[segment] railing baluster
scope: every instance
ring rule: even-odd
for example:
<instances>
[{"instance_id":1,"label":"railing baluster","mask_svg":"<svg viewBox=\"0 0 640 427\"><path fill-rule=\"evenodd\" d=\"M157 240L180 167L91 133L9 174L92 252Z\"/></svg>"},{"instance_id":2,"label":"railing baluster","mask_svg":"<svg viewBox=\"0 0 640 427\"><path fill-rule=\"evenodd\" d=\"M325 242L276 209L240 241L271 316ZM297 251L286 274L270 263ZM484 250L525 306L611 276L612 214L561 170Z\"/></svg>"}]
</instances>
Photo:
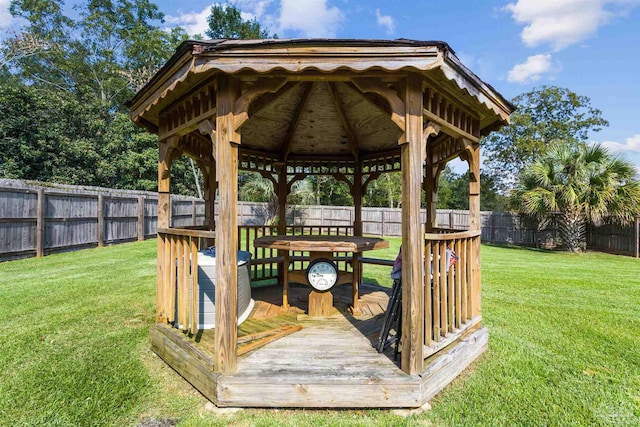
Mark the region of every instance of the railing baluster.
<instances>
[{"instance_id":1,"label":"railing baluster","mask_svg":"<svg viewBox=\"0 0 640 427\"><path fill-rule=\"evenodd\" d=\"M439 281L441 300L440 315L441 313L440 324L441 335L446 338L448 331L448 310L447 304L448 296L446 282L446 241L441 241L439 244L439 258L440 268Z\"/></svg>"},{"instance_id":2,"label":"railing baluster","mask_svg":"<svg viewBox=\"0 0 640 427\"><path fill-rule=\"evenodd\" d=\"M455 278L455 327L460 328L463 322L461 320L461 277L460 273L461 267L466 261L463 259L461 259L461 243L462 239L456 239L454 242L454 251L458 258L457 263L451 268L454 270Z\"/></svg>"},{"instance_id":3,"label":"railing baluster","mask_svg":"<svg viewBox=\"0 0 640 427\"><path fill-rule=\"evenodd\" d=\"M192 293L191 316L191 334L197 334L199 326L198 324L199 318L199 295L198 272L198 249L197 240L198 238L193 237L190 239L191 247L191 281Z\"/></svg>"},{"instance_id":4,"label":"railing baluster","mask_svg":"<svg viewBox=\"0 0 640 427\"><path fill-rule=\"evenodd\" d=\"M425 299L424 305L425 309L425 323L424 327L425 335L425 345L430 346L433 340L432 337L432 314L432 269L431 264L432 242L427 240L425 247L425 264L424 268L425 274L425 293L424 291Z\"/></svg>"},{"instance_id":5,"label":"railing baluster","mask_svg":"<svg viewBox=\"0 0 640 427\"><path fill-rule=\"evenodd\" d=\"M440 301L442 297L440 294L439 278L440 274L440 250L439 252L440 241L434 242L433 249L433 258L431 263L433 271L432 285L433 287L433 323L434 341L440 341Z\"/></svg>"},{"instance_id":6,"label":"railing baluster","mask_svg":"<svg viewBox=\"0 0 640 427\"><path fill-rule=\"evenodd\" d=\"M176 259L175 263L176 267L176 275L177 297L176 303L177 305L177 321L179 325L184 325L184 319L183 314L182 307L184 300L184 289L182 285L182 262L183 256L182 252L183 248L182 243L182 237L176 236L175 246L176 248Z\"/></svg>"},{"instance_id":7,"label":"railing baluster","mask_svg":"<svg viewBox=\"0 0 640 427\"><path fill-rule=\"evenodd\" d=\"M455 302L454 273L454 268L447 261L445 255L445 263L448 270L446 279L447 283L447 292L448 298L447 302L448 308L448 331L452 333L454 329L455 313ZM450 250L452 249L450 244L445 244L446 248Z\"/></svg>"},{"instance_id":8,"label":"railing baluster","mask_svg":"<svg viewBox=\"0 0 640 427\"><path fill-rule=\"evenodd\" d=\"M176 243L177 237L172 235L170 238L170 261L168 265L169 271L169 286L166 288L169 292L169 306L168 319L171 324L175 321L176 305L176 282L177 274L176 276L177 260L177 245Z\"/></svg>"},{"instance_id":9,"label":"railing baluster","mask_svg":"<svg viewBox=\"0 0 640 427\"><path fill-rule=\"evenodd\" d=\"M190 274L189 276L190 262L189 256L190 254L190 248L188 242L189 236L185 236L181 238L182 246L182 282L184 299L181 305L182 308L184 321L183 326L183 330L189 330L189 317L190 283Z\"/></svg>"},{"instance_id":10,"label":"railing baluster","mask_svg":"<svg viewBox=\"0 0 640 427\"><path fill-rule=\"evenodd\" d=\"M467 253L468 239L463 239L460 252L461 268L460 274L462 283L461 288L461 303L462 323L466 323L469 319L468 315L467 306L467 291L468 277L467 273L468 269L469 258Z\"/></svg>"}]
</instances>

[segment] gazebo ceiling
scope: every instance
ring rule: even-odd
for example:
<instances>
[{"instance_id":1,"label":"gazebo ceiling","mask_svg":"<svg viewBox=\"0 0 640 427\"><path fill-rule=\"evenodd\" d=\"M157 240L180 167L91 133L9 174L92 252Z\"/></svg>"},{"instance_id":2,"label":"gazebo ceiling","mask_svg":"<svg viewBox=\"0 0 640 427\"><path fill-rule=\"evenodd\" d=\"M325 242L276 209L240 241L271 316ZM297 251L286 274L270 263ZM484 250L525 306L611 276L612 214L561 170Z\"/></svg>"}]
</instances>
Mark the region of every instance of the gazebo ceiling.
<instances>
[{"instance_id":1,"label":"gazebo ceiling","mask_svg":"<svg viewBox=\"0 0 640 427\"><path fill-rule=\"evenodd\" d=\"M209 141L200 134L204 127L212 128L216 115L216 80L220 74L232 75L238 83L238 98L234 107L235 126L243 148L267 153L278 159L324 157L357 158L396 150L402 133L402 103L397 96L404 78L410 73L418 73L422 76L424 96L424 120L434 122L442 128L441 141L448 138L465 138L476 142L479 137L507 123L513 106L463 65L446 43L405 40L283 40L221 40L184 42L169 61L129 103L133 121L158 134L162 142L178 136L186 154L202 159Z\"/></svg>"},{"instance_id":2,"label":"gazebo ceiling","mask_svg":"<svg viewBox=\"0 0 640 427\"><path fill-rule=\"evenodd\" d=\"M397 147L397 142L402 132L389 118L390 114L374 103L362 93L347 83L339 82L310 81L297 83L272 101L267 108L262 109L254 114L249 110L250 118L241 129L243 147L278 152L288 156L353 156L359 152L363 154L389 150Z\"/></svg>"}]
</instances>

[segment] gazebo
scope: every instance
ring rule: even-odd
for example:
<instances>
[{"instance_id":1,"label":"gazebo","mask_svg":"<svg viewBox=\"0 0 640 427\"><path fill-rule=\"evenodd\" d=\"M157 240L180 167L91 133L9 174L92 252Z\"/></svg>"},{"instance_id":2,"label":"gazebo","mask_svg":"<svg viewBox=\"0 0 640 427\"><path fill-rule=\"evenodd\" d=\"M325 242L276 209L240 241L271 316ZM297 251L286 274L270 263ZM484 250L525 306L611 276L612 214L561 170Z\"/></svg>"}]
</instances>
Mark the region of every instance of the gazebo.
<instances>
[{"instance_id":1,"label":"gazebo","mask_svg":"<svg viewBox=\"0 0 640 427\"><path fill-rule=\"evenodd\" d=\"M481 322L480 239L480 138L508 123L513 106L461 63L447 43L437 41L389 40L305 40L281 39L186 41L129 104L133 121L159 137L158 192L157 317L151 332L152 349L205 396L219 406L294 407L419 407L440 391L487 348L488 332ZM374 349L369 338L381 322L389 291L361 283L363 263L389 265L390 261L362 257L362 246L345 246L340 240L369 244L363 235L362 200L368 184L385 172L402 172L402 311L395 345L400 351L400 362ZM294 182L310 175L331 175L349 186L355 209L352 227L305 227L286 223L287 197ZM192 158L204 175L205 225L187 228L170 227L170 164L182 155ZM441 229L436 224L438 177L448 161L457 157L469 163L469 230ZM257 172L273 182L280 203L277 227L238 225L238 170ZM304 274L314 256L307 246L256 246L254 240L265 237L288 242L305 239L319 245L320 254L338 267L347 286L334 286L335 302L309 287ZM202 331L197 322L202 308L198 279L198 250L215 243L215 329ZM276 285L252 290L258 303L251 316L252 328L238 325L238 249L252 251L250 279L276 278ZM264 318L285 319L271 332L260 328L260 309ZM459 260L450 267L447 250L454 250ZM426 220L421 218L421 194L425 192Z\"/></svg>"}]
</instances>

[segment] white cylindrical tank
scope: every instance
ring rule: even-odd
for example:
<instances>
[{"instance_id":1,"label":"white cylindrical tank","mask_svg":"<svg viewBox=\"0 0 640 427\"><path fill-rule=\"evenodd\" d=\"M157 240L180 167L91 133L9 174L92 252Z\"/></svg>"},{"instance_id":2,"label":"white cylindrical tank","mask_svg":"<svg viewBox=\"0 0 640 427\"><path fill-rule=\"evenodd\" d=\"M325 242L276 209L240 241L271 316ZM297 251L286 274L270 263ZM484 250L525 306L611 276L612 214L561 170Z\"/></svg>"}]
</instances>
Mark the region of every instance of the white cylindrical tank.
<instances>
[{"instance_id":1,"label":"white cylindrical tank","mask_svg":"<svg viewBox=\"0 0 640 427\"><path fill-rule=\"evenodd\" d=\"M210 329L215 327L215 295L216 263L215 246L198 252L198 272L199 300L198 314L199 320L199 329ZM246 251L238 251L237 258L238 279L237 284L238 288L237 295L238 307L237 311L238 315L238 325L247 319L251 312L254 306L254 301L251 297L250 278L250 265L251 253Z\"/></svg>"}]
</instances>

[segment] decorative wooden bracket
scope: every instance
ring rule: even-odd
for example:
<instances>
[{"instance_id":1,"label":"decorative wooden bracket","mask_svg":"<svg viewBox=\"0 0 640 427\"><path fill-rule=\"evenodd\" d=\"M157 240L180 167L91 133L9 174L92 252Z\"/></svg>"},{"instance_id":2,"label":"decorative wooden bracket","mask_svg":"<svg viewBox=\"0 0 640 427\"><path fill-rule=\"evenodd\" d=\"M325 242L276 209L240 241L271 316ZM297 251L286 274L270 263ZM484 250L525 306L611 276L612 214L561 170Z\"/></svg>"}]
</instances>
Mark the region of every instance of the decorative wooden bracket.
<instances>
[{"instance_id":1,"label":"decorative wooden bracket","mask_svg":"<svg viewBox=\"0 0 640 427\"><path fill-rule=\"evenodd\" d=\"M362 185L362 193L366 193L366 190L369 184L373 181L377 179L382 174L379 172L373 172L368 175L368 176L364 181Z\"/></svg>"},{"instance_id":2,"label":"decorative wooden bracket","mask_svg":"<svg viewBox=\"0 0 640 427\"><path fill-rule=\"evenodd\" d=\"M287 194L290 194L291 192L292 185L297 181L305 179L308 175L303 173L301 173L294 175L287 183Z\"/></svg>"},{"instance_id":3,"label":"decorative wooden bracket","mask_svg":"<svg viewBox=\"0 0 640 427\"><path fill-rule=\"evenodd\" d=\"M353 194L354 188L354 183L351 182L346 176L345 174L339 173L340 174L335 174L334 177L337 181L340 181L345 183L348 185L350 193Z\"/></svg>"},{"instance_id":4,"label":"decorative wooden bracket","mask_svg":"<svg viewBox=\"0 0 640 427\"><path fill-rule=\"evenodd\" d=\"M479 174L480 172L480 167L479 163L480 159L479 152L479 143L468 140L469 139L461 139L464 149L460 156L461 159L468 162L469 166L469 177L471 183L475 182L479 182L480 178Z\"/></svg>"},{"instance_id":5,"label":"decorative wooden bracket","mask_svg":"<svg viewBox=\"0 0 640 427\"><path fill-rule=\"evenodd\" d=\"M278 188L278 183L276 179L272 173L267 171L259 171L259 174L264 178L270 181L273 185L274 191Z\"/></svg>"},{"instance_id":6,"label":"decorative wooden bracket","mask_svg":"<svg viewBox=\"0 0 640 427\"><path fill-rule=\"evenodd\" d=\"M212 146L212 155L215 161L216 157L217 149L216 151L217 143L217 136L216 132L215 127L212 121L208 119L206 119L198 123L198 129L201 134L209 136L211 140Z\"/></svg>"},{"instance_id":7,"label":"decorative wooden bracket","mask_svg":"<svg viewBox=\"0 0 640 427\"><path fill-rule=\"evenodd\" d=\"M421 157L423 162L425 162L427 158L427 143L430 137L435 136L439 134L441 129L439 125L429 120L426 124L423 130L423 139L421 147Z\"/></svg>"},{"instance_id":8,"label":"decorative wooden bracket","mask_svg":"<svg viewBox=\"0 0 640 427\"><path fill-rule=\"evenodd\" d=\"M357 78L352 80L361 92L370 92L375 93L381 96L388 102L391 109L391 119L404 133L405 129L405 119L406 107L404 102L398 97L397 93L385 85L381 80L372 78Z\"/></svg>"},{"instance_id":9,"label":"decorative wooden bracket","mask_svg":"<svg viewBox=\"0 0 640 427\"><path fill-rule=\"evenodd\" d=\"M270 92L276 92L282 88L285 84L287 82L285 78L261 78L252 86L243 93L234 103L234 123L233 121L234 130L237 131L249 118L248 110L253 100L263 94Z\"/></svg>"},{"instance_id":10,"label":"decorative wooden bracket","mask_svg":"<svg viewBox=\"0 0 640 427\"><path fill-rule=\"evenodd\" d=\"M170 166L174 159L178 157L181 153L180 149L178 148L179 138L178 136L173 136L159 142L159 163L164 163L166 166L162 173L164 175L160 178L164 179L168 178L170 174Z\"/></svg>"}]
</instances>

